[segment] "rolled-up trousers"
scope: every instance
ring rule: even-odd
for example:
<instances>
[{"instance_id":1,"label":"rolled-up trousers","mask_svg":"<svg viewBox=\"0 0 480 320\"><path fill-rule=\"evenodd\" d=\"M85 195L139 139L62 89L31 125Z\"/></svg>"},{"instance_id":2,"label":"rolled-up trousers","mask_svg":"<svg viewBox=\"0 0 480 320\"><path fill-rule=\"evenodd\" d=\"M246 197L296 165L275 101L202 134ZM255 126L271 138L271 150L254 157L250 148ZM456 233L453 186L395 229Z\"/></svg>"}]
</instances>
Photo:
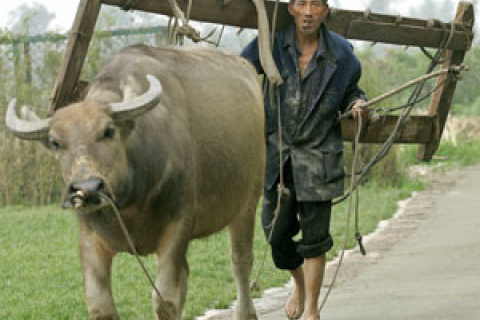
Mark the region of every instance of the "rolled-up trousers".
<instances>
[{"instance_id":1,"label":"rolled-up trousers","mask_svg":"<svg viewBox=\"0 0 480 320\"><path fill-rule=\"evenodd\" d=\"M331 209L332 205L331 200L327 201L297 201L296 196L291 161L287 161L284 168L284 184L290 191L289 197L282 197L281 204L281 209L273 225L274 215L277 204L277 190L275 186L271 190L265 189L262 214L262 225L266 236L271 246L273 260L277 268L287 270L294 270L303 264L304 258L314 258L322 255L329 251L333 246L333 242L330 232ZM296 237L301 232L300 236Z\"/></svg>"}]
</instances>

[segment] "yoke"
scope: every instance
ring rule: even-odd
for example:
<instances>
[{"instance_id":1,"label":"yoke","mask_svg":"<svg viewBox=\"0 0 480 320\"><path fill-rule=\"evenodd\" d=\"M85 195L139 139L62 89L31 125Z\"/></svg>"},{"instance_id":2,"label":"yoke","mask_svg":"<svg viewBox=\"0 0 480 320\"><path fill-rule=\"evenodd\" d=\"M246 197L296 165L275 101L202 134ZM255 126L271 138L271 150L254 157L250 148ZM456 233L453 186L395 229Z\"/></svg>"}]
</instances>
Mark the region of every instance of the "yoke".
<instances>
[{"instance_id":1,"label":"yoke","mask_svg":"<svg viewBox=\"0 0 480 320\"><path fill-rule=\"evenodd\" d=\"M390 44L431 48L444 47L445 39L449 38L442 68L447 69L453 66L460 66L473 41L474 9L472 2L460 1L452 23L444 23L437 20L428 20L381 14L332 8L326 23L329 29L344 36L348 39ZM126 10L139 10L147 12L174 16L168 0L80 0L61 66L55 83L50 110L50 114L73 100L73 93L83 88L85 84L79 78L87 53L97 19L102 5L118 6ZM419 144L417 158L423 161L430 161L439 145L457 84L458 79L447 79L448 75L442 75L437 80L437 85L441 86L431 97L428 114L424 115L411 115L396 137L395 143ZM190 12L190 19L244 28L257 28L257 11L251 0L194 0ZM399 116L395 115L387 115L379 122L371 124L365 129L361 142L368 143L384 143L395 126ZM279 2L276 17L276 24L279 29L291 23L292 19L287 10L288 3ZM344 118L341 122L344 141L353 141L355 137L356 124L354 120ZM264 0L270 22L274 15L275 1ZM184 11L187 7L189 0L179 0L178 4Z\"/></svg>"}]
</instances>

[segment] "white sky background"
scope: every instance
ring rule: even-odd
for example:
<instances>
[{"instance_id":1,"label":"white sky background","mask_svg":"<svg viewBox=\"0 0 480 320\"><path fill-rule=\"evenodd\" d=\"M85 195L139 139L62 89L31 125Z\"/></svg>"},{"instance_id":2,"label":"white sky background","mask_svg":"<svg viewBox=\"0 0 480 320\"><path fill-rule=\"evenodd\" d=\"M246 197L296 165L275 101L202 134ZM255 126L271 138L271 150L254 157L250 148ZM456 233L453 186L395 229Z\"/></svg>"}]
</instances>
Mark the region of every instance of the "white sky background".
<instances>
[{"instance_id":1,"label":"white sky background","mask_svg":"<svg viewBox=\"0 0 480 320\"><path fill-rule=\"evenodd\" d=\"M36 2L43 4L49 11L54 13L56 17L50 25L48 29L53 31L66 32L69 30L74 19L79 0L39 0L35 1L29 0L3 0L0 6L0 28L8 28L8 24L12 22L10 14L13 11L23 4L29 4ZM396 12L390 12L393 14L397 14L408 15L409 9L420 5L422 1L416 0L405 0L396 2L395 8ZM365 10L370 0L340 0L341 7L353 10ZM424 17L428 19L433 17ZM441 0L434 0L437 2Z\"/></svg>"}]
</instances>

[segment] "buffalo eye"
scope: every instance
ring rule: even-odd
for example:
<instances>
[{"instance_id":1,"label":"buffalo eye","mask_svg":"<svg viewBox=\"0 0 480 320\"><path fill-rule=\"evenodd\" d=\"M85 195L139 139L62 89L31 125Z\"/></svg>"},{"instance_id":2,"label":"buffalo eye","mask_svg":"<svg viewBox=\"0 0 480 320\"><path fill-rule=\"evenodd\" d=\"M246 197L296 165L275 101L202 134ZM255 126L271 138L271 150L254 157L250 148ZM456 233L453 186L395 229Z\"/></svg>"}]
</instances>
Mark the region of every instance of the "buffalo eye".
<instances>
[{"instance_id":1,"label":"buffalo eye","mask_svg":"<svg viewBox=\"0 0 480 320\"><path fill-rule=\"evenodd\" d=\"M111 127L107 127L104 132L103 138L106 139L113 139L115 136L115 128Z\"/></svg>"},{"instance_id":2,"label":"buffalo eye","mask_svg":"<svg viewBox=\"0 0 480 320\"><path fill-rule=\"evenodd\" d=\"M49 139L49 144L50 148L55 149L53 150L58 150L62 149L62 147L60 143L56 140L52 138Z\"/></svg>"}]
</instances>

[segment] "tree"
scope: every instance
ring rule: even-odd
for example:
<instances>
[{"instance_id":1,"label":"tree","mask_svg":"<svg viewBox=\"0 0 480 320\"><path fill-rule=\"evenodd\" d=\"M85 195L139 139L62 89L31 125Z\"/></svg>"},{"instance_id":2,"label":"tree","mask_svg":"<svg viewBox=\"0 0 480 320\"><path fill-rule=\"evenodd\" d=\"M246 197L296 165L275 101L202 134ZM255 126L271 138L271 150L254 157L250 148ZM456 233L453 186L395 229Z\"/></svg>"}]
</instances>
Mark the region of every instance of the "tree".
<instances>
[{"instance_id":1,"label":"tree","mask_svg":"<svg viewBox=\"0 0 480 320\"><path fill-rule=\"evenodd\" d=\"M32 35L44 33L47 29L52 20L55 18L55 14L49 11L44 5L37 2L30 4L23 4L18 7L14 10L9 13L9 25L12 25L11 30L14 34Z\"/></svg>"},{"instance_id":2,"label":"tree","mask_svg":"<svg viewBox=\"0 0 480 320\"><path fill-rule=\"evenodd\" d=\"M127 12L117 7L109 6L103 6L96 27L97 30L126 29L144 26L149 26L166 25L169 19L165 16L139 11Z\"/></svg>"},{"instance_id":3,"label":"tree","mask_svg":"<svg viewBox=\"0 0 480 320\"><path fill-rule=\"evenodd\" d=\"M96 24L96 30L102 30L123 29L134 28L134 16L132 13L126 12L117 7L109 6L103 6L102 8Z\"/></svg>"}]
</instances>

